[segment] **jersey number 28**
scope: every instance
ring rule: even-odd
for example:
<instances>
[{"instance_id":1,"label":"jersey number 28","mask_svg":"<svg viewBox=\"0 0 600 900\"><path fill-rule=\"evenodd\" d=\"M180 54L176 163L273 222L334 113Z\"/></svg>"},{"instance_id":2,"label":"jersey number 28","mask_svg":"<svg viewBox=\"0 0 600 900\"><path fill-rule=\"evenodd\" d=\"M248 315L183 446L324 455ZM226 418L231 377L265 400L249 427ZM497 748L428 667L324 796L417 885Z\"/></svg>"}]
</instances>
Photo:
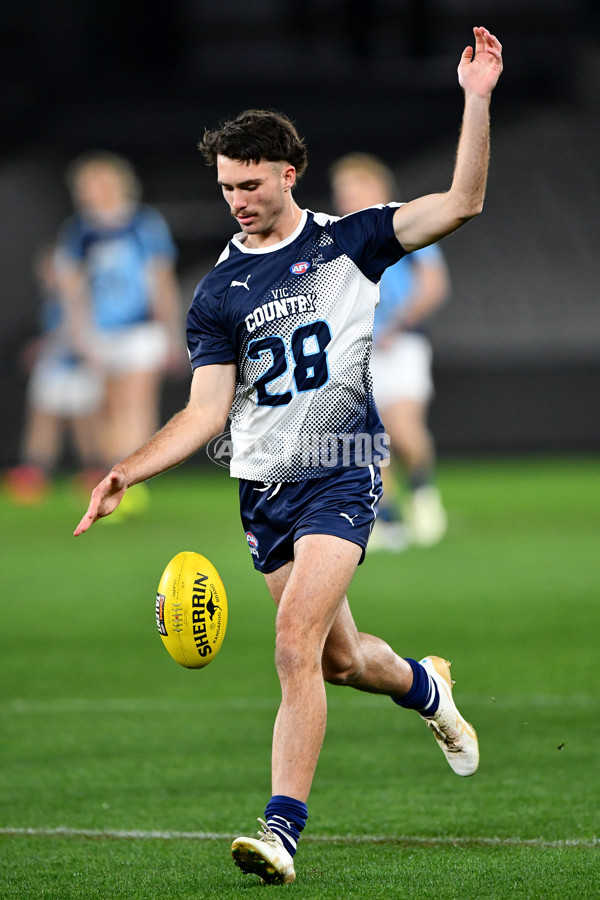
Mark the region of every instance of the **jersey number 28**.
<instances>
[{"instance_id":1,"label":"jersey number 28","mask_svg":"<svg viewBox=\"0 0 600 900\"><path fill-rule=\"evenodd\" d=\"M291 354L294 362L293 375L296 391L301 392L318 389L329 380L329 372L326 348L333 338L328 324L323 319L315 322L298 327L292 334L290 342ZM247 355L251 360L260 360L264 354L271 354L271 366L255 381L258 405L277 406L286 405L291 402L293 395L291 390L280 393L270 393L267 388L272 382L284 374L288 368L288 356L284 340L276 334L253 340L248 344Z\"/></svg>"}]
</instances>

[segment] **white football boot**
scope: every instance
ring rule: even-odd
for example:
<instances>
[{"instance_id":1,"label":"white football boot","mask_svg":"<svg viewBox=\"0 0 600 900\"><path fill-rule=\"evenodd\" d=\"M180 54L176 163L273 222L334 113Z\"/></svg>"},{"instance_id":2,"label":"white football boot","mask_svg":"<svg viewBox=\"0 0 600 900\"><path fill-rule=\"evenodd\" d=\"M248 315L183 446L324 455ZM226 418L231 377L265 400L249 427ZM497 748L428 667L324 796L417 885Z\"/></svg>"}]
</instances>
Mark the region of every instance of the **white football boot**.
<instances>
[{"instance_id":1,"label":"white football boot","mask_svg":"<svg viewBox=\"0 0 600 900\"><path fill-rule=\"evenodd\" d=\"M444 509L439 493L436 488L430 485L426 485L412 492L406 504L405 515L409 528L411 539L417 546L430 547L441 541L447 531L448 526L447 515Z\"/></svg>"},{"instance_id":2,"label":"white football boot","mask_svg":"<svg viewBox=\"0 0 600 900\"><path fill-rule=\"evenodd\" d=\"M279 835L273 832L265 822L259 818L262 828L258 838L239 837L233 841L231 850L234 861L243 873L253 873L259 875L266 884L287 884L295 881L295 874L292 855L285 848Z\"/></svg>"},{"instance_id":3,"label":"white football boot","mask_svg":"<svg viewBox=\"0 0 600 900\"><path fill-rule=\"evenodd\" d=\"M450 662L436 656L429 656L419 661L437 685L439 693L439 705L435 714L430 717L423 716L425 722L432 731L450 766L455 773L462 776L470 776L477 770L479 762L479 752L477 736L475 730L462 716L455 705L452 695L453 682L450 675Z\"/></svg>"},{"instance_id":4,"label":"white football boot","mask_svg":"<svg viewBox=\"0 0 600 900\"><path fill-rule=\"evenodd\" d=\"M408 548L410 542L408 526L403 522L397 521L385 521L378 518L375 522L367 546L367 552L378 552L382 551L397 552L401 552Z\"/></svg>"}]
</instances>

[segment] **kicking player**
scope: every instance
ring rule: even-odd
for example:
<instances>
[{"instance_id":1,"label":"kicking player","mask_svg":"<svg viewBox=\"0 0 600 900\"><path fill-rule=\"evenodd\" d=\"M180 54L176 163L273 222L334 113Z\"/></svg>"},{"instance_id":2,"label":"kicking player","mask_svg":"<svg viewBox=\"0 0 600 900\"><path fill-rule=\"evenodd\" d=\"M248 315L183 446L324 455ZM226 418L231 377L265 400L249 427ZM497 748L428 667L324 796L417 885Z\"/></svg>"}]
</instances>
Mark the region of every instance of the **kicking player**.
<instances>
[{"instance_id":1,"label":"kicking player","mask_svg":"<svg viewBox=\"0 0 600 900\"><path fill-rule=\"evenodd\" d=\"M129 487L181 463L222 430L230 413L233 442L232 474L240 479L241 515L255 566L262 572L277 607L275 657L282 695L273 735L272 792L259 838L240 837L232 843L233 858L244 872L255 872L269 883L294 882L294 854L307 818L306 805L326 726L326 682L390 696L398 705L418 711L432 731L453 770L460 775L473 775L478 765L477 737L453 703L448 662L431 655L418 662L398 656L382 639L358 632L345 595L357 566L362 560L381 492L377 463L383 457L382 425L372 398L369 370L371 335L379 281L385 268L403 256L452 232L482 211L489 157L489 101L502 69L501 43L483 27L476 27L475 46L464 50L458 70L466 101L452 184L446 193L428 195L405 204L368 209L340 219L299 209L291 191L306 166L306 150L289 119L279 114L253 110L204 135L201 150L217 168L218 183L241 232L231 240L216 265L197 288L188 318L188 342L194 371L189 403L148 442L113 468L95 490L75 535L115 510Z\"/></svg>"}]
</instances>

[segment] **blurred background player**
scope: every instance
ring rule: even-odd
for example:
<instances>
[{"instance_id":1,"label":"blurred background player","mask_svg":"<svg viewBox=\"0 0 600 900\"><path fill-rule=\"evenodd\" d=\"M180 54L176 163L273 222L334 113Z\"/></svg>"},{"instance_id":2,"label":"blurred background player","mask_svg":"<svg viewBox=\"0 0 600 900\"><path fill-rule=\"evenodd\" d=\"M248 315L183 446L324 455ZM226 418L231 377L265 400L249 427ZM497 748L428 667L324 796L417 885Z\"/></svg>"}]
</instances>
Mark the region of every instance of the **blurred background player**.
<instances>
[{"instance_id":1,"label":"blurred background player","mask_svg":"<svg viewBox=\"0 0 600 900\"><path fill-rule=\"evenodd\" d=\"M35 261L35 274L41 300L40 315L41 336L26 346L22 354L22 361L30 373L26 397L25 420L20 456L21 463L7 473L5 485L10 498L17 503L34 504L42 501L48 493L51 477L61 460L65 447L65 439L69 436L82 471L78 478L86 489L96 481L100 470L97 452L100 420L98 414L102 401L103 385L100 371L72 350L72 343L65 327L53 258L56 249L49 244L40 250Z\"/></svg>"},{"instance_id":2,"label":"blurred background player","mask_svg":"<svg viewBox=\"0 0 600 900\"><path fill-rule=\"evenodd\" d=\"M101 370L104 382L101 441L98 450L103 464L107 469L150 437L159 426L160 387L165 369L181 367L186 361L178 287L174 269L176 250L167 224L158 211L140 203L141 189L136 174L128 161L112 153L93 151L73 161L67 171L67 179L76 212L61 228L56 258L59 282L71 331L81 353ZM139 487L137 501L141 503L147 488Z\"/></svg>"},{"instance_id":3,"label":"blurred background player","mask_svg":"<svg viewBox=\"0 0 600 900\"><path fill-rule=\"evenodd\" d=\"M447 517L434 481L435 455L433 440L427 425L427 409L433 394L431 370L432 347L423 327L426 320L448 298L450 287L448 271L441 251L436 244L407 255L384 273L380 285L380 302L375 314L373 349L371 363L375 399L391 444L391 467L382 467L384 496L369 547L375 549L401 550L411 541L420 546L430 546L441 540L447 530ZM331 168L330 175L334 204L339 214L346 215L369 206L388 203L397 195L393 173L381 160L368 154L352 153L338 160ZM401 503L394 471L394 456L401 459L406 475L406 499Z\"/></svg>"}]
</instances>

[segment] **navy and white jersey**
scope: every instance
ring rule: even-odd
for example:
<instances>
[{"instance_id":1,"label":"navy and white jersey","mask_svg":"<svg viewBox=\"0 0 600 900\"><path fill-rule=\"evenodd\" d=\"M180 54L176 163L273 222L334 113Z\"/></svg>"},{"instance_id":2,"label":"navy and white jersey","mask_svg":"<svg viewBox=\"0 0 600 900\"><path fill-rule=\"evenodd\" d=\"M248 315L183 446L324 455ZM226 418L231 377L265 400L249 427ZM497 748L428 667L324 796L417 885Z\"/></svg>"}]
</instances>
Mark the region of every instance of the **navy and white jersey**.
<instances>
[{"instance_id":1,"label":"navy and white jersey","mask_svg":"<svg viewBox=\"0 0 600 900\"><path fill-rule=\"evenodd\" d=\"M192 367L234 361L237 368L236 392L230 414L233 448L231 476L265 482L295 482L330 474L335 468L370 464L388 456L383 439L384 430L373 400L369 367L374 313L379 297L378 284L384 270L406 254L394 235L393 216L398 204L368 208L340 219L304 210L298 227L285 241L260 249L246 249L240 235L232 239L210 273L198 284L188 316L187 335Z\"/></svg>"}]
</instances>

